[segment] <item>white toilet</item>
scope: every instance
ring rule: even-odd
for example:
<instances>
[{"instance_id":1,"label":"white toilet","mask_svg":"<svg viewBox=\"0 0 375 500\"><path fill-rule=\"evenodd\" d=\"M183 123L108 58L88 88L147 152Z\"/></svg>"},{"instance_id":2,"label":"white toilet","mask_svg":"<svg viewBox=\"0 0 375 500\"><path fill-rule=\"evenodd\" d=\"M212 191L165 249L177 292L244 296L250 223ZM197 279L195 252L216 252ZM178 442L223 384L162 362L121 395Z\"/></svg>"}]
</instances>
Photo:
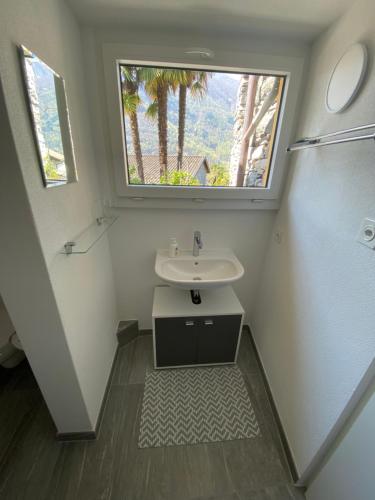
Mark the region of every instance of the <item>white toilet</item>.
<instances>
[{"instance_id":1,"label":"white toilet","mask_svg":"<svg viewBox=\"0 0 375 500\"><path fill-rule=\"evenodd\" d=\"M15 331L9 315L0 296L0 366L7 368L12 368L18 365L25 357L25 355L20 341Z\"/></svg>"}]
</instances>

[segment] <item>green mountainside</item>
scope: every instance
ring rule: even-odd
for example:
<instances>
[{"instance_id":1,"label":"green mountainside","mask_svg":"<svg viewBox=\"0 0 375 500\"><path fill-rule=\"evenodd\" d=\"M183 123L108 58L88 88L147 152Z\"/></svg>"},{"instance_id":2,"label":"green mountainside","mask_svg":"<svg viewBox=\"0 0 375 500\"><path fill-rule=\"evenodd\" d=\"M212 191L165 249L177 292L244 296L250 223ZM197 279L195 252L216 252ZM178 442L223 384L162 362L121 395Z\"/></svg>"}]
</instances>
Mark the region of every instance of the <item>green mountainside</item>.
<instances>
[{"instance_id":1,"label":"green mountainside","mask_svg":"<svg viewBox=\"0 0 375 500\"><path fill-rule=\"evenodd\" d=\"M224 164L228 166L233 139L234 112L239 81L223 73L215 73L208 81L208 90L206 95L201 98L193 97L188 93L186 112L186 121L184 154L201 155L206 157L210 164ZM151 100L141 91L140 95L142 103L138 110L142 154L158 154L157 122L149 120L145 115L145 111ZM178 91L176 95L170 94L168 101L168 142L169 154L177 154L178 120ZM126 117L126 127L129 152L133 155L129 124Z\"/></svg>"},{"instance_id":2,"label":"green mountainside","mask_svg":"<svg viewBox=\"0 0 375 500\"><path fill-rule=\"evenodd\" d=\"M188 154L205 156L208 160L210 165L217 164L228 166L233 139L234 112L239 81L224 73L214 73L208 81L208 91L203 98L192 97L188 92L186 111L186 121L184 154ZM48 147L62 153L61 137L54 93L53 78L48 70L41 65L36 65L35 70L37 88L42 117L41 125ZM138 115L142 150L143 154L158 154L158 144L157 121L152 121L145 116L145 111L150 102L149 97L141 90L140 95L142 103L138 110ZM177 154L178 120L178 91L175 95L171 93L168 100L168 142L169 154ZM132 155L133 151L128 118L125 119L126 126L128 150Z\"/></svg>"},{"instance_id":3,"label":"green mountainside","mask_svg":"<svg viewBox=\"0 0 375 500\"><path fill-rule=\"evenodd\" d=\"M59 119L55 94L55 87L53 74L50 69L42 64L34 64L33 66L35 77L35 83L38 96L40 111L41 126L47 147L60 153L63 153L63 149L61 135Z\"/></svg>"}]
</instances>

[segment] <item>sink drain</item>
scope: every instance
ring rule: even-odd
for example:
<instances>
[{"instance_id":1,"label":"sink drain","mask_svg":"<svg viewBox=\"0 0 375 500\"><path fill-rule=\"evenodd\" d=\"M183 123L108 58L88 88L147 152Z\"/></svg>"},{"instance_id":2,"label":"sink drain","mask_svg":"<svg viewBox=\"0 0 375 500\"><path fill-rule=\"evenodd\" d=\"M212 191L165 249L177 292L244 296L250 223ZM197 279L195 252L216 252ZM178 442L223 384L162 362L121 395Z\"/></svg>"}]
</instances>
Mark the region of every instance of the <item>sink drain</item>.
<instances>
[{"instance_id":1,"label":"sink drain","mask_svg":"<svg viewBox=\"0 0 375 500\"><path fill-rule=\"evenodd\" d=\"M193 280L195 281L199 281L203 279L200 277L194 277Z\"/></svg>"},{"instance_id":2,"label":"sink drain","mask_svg":"<svg viewBox=\"0 0 375 500\"><path fill-rule=\"evenodd\" d=\"M199 290L192 290L190 291L191 297L193 304L198 305L202 303L201 298Z\"/></svg>"}]
</instances>

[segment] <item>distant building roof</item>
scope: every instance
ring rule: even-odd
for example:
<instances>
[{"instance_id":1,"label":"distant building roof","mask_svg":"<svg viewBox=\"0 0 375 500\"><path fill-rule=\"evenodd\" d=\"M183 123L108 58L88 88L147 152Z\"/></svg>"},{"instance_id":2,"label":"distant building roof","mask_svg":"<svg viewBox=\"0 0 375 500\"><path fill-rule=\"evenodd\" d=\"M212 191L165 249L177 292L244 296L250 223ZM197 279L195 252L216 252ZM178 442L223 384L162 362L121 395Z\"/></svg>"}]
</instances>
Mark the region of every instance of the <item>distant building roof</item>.
<instances>
[{"instance_id":1,"label":"distant building roof","mask_svg":"<svg viewBox=\"0 0 375 500\"><path fill-rule=\"evenodd\" d=\"M147 184L157 184L160 180L160 170L159 155L143 155L143 166L145 182ZM208 174L210 171L207 159L203 156L183 155L182 171L186 172L195 177L202 166L203 165ZM177 170L177 155L168 155L168 173ZM136 155L128 155L129 166L136 166Z\"/></svg>"}]
</instances>

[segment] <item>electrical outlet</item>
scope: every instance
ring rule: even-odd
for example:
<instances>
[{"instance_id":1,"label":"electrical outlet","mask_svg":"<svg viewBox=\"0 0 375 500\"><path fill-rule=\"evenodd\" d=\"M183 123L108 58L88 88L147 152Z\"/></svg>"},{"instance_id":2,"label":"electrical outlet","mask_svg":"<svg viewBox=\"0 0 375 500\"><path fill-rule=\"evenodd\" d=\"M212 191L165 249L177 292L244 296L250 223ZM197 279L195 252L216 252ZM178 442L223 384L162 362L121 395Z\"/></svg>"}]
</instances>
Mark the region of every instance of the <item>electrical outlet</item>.
<instances>
[{"instance_id":1,"label":"electrical outlet","mask_svg":"<svg viewBox=\"0 0 375 500\"><path fill-rule=\"evenodd\" d=\"M282 230L278 229L274 232L273 238L274 236L274 240L277 244L281 244L283 240L283 234Z\"/></svg>"},{"instance_id":2,"label":"electrical outlet","mask_svg":"<svg viewBox=\"0 0 375 500\"><path fill-rule=\"evenodd\" d=\"M357 237L357 241L362 244L374 250L375 250L375 221L366 217L362 222L360 230Z\"/></svg>"}]
</instances>

